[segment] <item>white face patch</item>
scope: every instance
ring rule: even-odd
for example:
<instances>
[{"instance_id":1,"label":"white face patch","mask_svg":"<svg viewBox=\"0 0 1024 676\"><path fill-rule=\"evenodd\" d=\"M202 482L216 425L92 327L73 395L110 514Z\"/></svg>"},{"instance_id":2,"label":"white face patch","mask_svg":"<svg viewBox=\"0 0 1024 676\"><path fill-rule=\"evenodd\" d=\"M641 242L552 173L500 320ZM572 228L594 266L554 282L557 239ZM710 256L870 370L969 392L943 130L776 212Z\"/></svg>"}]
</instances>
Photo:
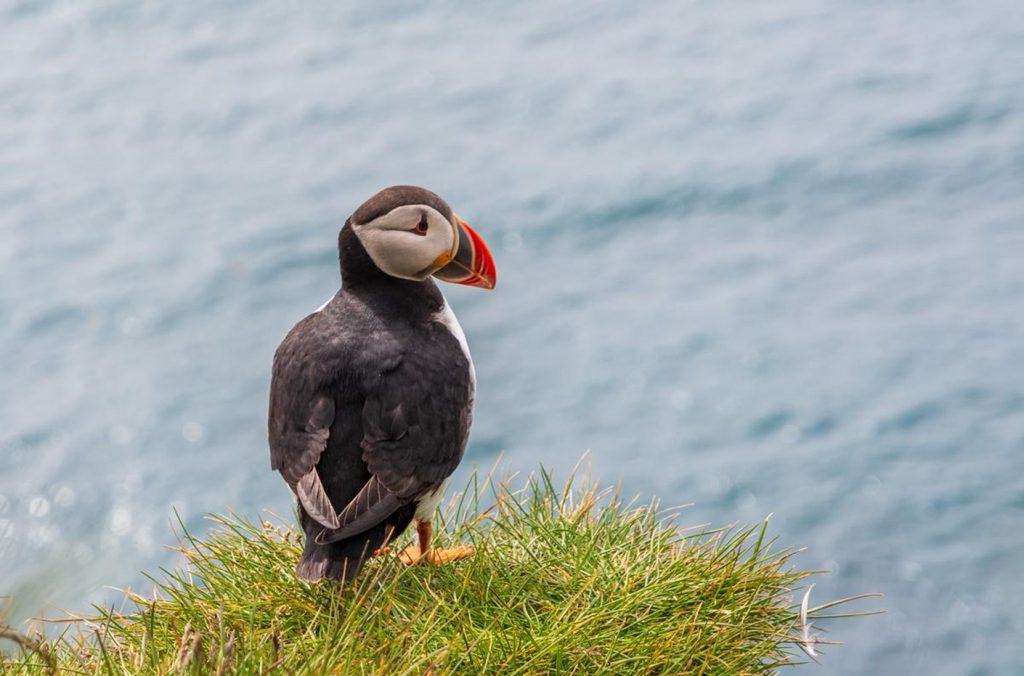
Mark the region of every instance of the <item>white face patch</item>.
<instances>
[{"instance_id":1,"label":"white face patch","mask_svg":"<svg viewBox=\"0 0 1024 676\"><path fill-rule=\"evenodd\" d=\"M387 274L401 278L421 281L447 263L457 248L456 229L440 212L430 206L417 204L398 207L373 220L361 225L353 224L353 230L376 265Z\"/></svg>"}]
</instances>

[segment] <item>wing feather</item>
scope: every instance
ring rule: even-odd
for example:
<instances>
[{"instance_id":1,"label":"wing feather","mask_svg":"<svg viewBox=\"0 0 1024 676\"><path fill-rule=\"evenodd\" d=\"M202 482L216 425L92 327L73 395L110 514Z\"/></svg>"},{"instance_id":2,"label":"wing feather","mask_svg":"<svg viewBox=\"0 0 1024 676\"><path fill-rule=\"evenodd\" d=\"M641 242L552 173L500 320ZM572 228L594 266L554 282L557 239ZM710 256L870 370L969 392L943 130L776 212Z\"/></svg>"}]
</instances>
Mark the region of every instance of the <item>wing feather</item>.
<instances>
[{"instance_id":1,"label":"wing feather","mask_svg":"<svg viewBox=\"0 0 1024 676\"><path fill-rule=\"evenodd\" d=\"M277 405L273 397L271 402L270 439L272 468L278 470L295 493L307 513L326 528L336 528L338 524L337 513L326 492L316 468L330 438L330 429L335 417L334 399L326 395L314 395L308 404L297 403L296 408L307 411L304 416L298 418L299 425L294 424L289 416L291 407ZM279 393L279 383L272 384L272 395Z\"/></svg>"},{"instance_id":2,"label":"wing feather","mask_svg":"<svg viewBox=\"0 0 1024 676\"><path fill-rule=\"evenodd\" d=\"M317 542L323 544L339 541L359 534L379 524L398 509L409 502L411 498L402 498L388 488L374 475L338 516L339 525L334 530L326 530L317 537Z\"/></svg>"},{"instance_id":3,"label":"wing feather","mask_svg":"<svg viewBox=\"0 0 1024 676\"><path fill-rule=\"evenodd\" d=\"M468 378L460 380L452 374L452 368L418 356L407 354L389 369L371 375L364 390L367 394L362 411L362 457L372 476L338 516L339 528L325 530L316 540L322 543L333 542L355 536L384 521L398 509L441 485L461 459L468 430L469 400Z\"/></svg>"},{"instance_id":4,"label":"wing feather","mask_svg":"<svg viewBox=\"0 0 1024 676\"><path fill-rule=\"evenodd\" d=\"M318 473L315 467L301 478L296 485L296 493L300 502L308 514L315 520L326 528L335 529L340 526L339 517L325 490Z\"/></svg>"}]
</instances>

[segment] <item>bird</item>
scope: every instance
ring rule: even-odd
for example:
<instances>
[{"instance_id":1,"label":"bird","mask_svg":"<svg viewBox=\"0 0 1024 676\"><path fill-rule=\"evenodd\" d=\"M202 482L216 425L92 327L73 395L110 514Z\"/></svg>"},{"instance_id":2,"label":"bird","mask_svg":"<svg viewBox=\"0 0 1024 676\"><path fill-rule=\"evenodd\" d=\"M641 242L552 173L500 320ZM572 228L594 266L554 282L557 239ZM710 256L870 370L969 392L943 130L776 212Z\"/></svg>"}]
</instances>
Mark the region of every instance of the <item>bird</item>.
<instances>
[{"instance_id":1,"label":"bird","mask_svg":"<svg viewBox=\"0 0 1024 676\"><path fill-rule=\"evenodd\" d=\"M267 425L271 467L281 475L297 499L304 546L295 571L298 579L352 581L370 556L391 550L389 544L415 521L418 542L399 553L403 562L444 564L474 555L472 547L431 548L432 520L447 481L463 457L472 420L477 378L465 335L435 280L492 290L497 282L495 262L486 242L436 194L419 186L401 185L385 188L365 201L345 222L337 238L342 287L332 298L292 327L274 354Z\"/></svg>"}]
</instances>

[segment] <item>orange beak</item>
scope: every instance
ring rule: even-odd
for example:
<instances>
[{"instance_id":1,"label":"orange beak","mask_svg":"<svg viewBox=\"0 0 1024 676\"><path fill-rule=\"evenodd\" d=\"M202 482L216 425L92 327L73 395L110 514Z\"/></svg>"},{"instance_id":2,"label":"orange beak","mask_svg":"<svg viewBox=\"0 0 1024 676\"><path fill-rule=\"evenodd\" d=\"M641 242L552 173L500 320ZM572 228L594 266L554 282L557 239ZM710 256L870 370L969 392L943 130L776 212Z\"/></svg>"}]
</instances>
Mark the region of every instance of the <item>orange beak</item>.
<instances>
[{"instance_id":1,"label":"orange beak","mask_svg":"<svg viewBox=\"0 0 1024 676\"><path fill-rule=\"evenodd\" d=\"M444 281L477 287L490 290L496 287L496 266L492 255L482 237L458 216L454 214L455 228L457 239L457 247L451 260L432 275Z\"/></svg>"}]
</instances>

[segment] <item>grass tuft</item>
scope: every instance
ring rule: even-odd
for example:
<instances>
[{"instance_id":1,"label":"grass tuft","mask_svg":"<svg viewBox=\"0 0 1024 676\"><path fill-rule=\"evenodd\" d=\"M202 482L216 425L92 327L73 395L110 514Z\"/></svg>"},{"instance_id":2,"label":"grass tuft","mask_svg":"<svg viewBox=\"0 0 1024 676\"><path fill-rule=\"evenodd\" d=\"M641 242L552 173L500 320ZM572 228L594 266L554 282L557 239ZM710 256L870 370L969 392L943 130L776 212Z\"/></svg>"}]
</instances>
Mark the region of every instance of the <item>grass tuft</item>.
<instances>
[{"instance_id":1,"label":"grass tuft","mask_svg":"<svg viewBox=\"0 0 1024 676\"><path fill-rule=\"evenodd\" d=\"M216 526L202 539L179 527L179 547L188 564L154 578L156 598L126 592L126 609L97 608L95 616L69 619L74 628L47 642L7 631L19 650L0 659L0 671L16 673L265 673L269 672L444 673L638 673L757 674L795 663L808 634L793 594L813 572L795 570L789 562L794 550L778 549L766 537L766 525L682 534L654 502L639 507L592 483L571 479L558 488L544 471L513 490L507 482L475 476L439 517L438 545L471 544L478 552L473 558L443 567L425 566L403 567L392 555L373 559L353 585L301 582L293 573L301 549L300 534L282 520L253 522L236 515L210 517Z\"/></svg>"}]
</instances>

